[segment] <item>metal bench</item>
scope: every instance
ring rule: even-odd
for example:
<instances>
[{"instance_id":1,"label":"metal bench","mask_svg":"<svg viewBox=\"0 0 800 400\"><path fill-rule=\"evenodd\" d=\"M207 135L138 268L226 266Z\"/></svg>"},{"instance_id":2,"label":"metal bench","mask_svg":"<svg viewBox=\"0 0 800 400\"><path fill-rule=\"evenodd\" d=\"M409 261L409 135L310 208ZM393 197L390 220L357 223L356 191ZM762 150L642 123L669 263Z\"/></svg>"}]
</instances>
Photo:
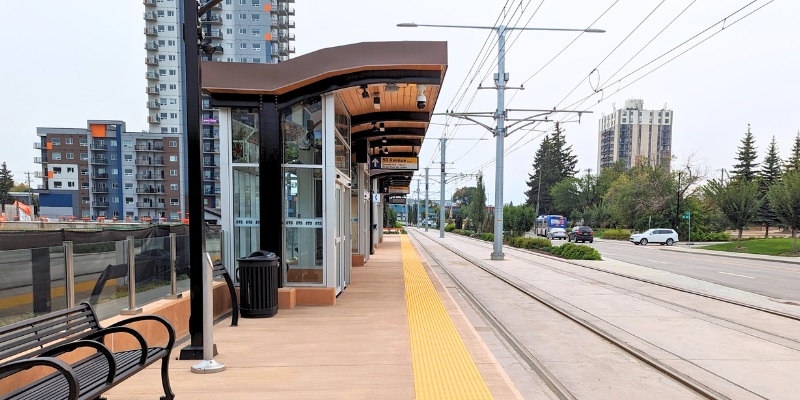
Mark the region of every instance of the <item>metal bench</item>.
<instances>
[{"instance_id":1,"label":"metal bench","mask_svg":"<svg viewBox=\"0 0 800 400\"><path fill-rule=\"evenodd\" d=\"M235 291L235 287L231 277L224 265L218 260L213 263L213 278L222 276L225 281L231 297L232 307L232 321L231 326L238 326L238 322L240 310L238 299Z\"/></svg>"},{"instance_id":2,"label":"metal bench","mask_svg":"<svg viewBox=\"0 0 800 400\"><path fill-rule=\"evenodd\" d=\"M174 398L169 382L168 371L169 356L175 341L175 333L170 323L161 317L153 315L140 315L116 323L106 328L101 327L92 306L86 302L78 306L40 316L0 328L0 360L5 360L0 366L0 381L5 380L12 385L18 385L9 393L0 395L1 399L94 399L126 379L161 359L161 379L165 395L161 399L170 400ZM163 326L168 336L167 344L162 347L150 346L139 332L127 325L140 321L153 321ZM110 334L130 335L139 348L132 350L112 351L102 342ZM72 362L67 362L56 357L73 352L73 358L84 357ZM16 374L22 383L13 383Z\"/></svg>"}]
</instances>

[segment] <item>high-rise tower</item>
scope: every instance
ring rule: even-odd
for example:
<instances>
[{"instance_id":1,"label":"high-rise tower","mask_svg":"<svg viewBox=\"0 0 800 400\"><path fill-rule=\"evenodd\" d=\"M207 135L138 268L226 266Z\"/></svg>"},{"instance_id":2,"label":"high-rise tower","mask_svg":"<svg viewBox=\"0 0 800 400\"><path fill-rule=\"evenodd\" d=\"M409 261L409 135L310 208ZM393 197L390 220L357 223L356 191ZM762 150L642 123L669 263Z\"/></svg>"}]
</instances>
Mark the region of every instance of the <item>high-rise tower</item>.
<instances>
[{"instance_id":1,"label":"high-rise tower","mask_svg":"<svg viewBox=\"0 0 800 400\"><path fill-rule=\"evenodd\" d=\"M609 115L603 115L599 122L598 147L598 173L604 168L618 162L623 162L627 168L643 162L670 168L671 155L673 112L665 106L659 110L643 110L643 100L637 99L626 100L624 109L616 109Z\"/></svg>"}]
</instances>

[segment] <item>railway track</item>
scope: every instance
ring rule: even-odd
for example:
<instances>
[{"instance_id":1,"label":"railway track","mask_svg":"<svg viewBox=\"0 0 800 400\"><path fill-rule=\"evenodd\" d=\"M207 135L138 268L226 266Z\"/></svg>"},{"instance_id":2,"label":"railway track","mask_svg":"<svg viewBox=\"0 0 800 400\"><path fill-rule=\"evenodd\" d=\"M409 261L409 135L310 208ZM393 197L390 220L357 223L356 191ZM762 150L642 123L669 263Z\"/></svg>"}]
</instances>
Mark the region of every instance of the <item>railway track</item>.
<instances>
[{"instance_id":1,"label":"railway track","mask_svg":"<svg viewBox=\"0 0 800 400\"><path fill-rule=\"evenodd\" d=\"M443 254L452 254L458 257L527 297L604 340L638 361L684 387L701 398L716 399L725 399L730 398L689 375L676 369L596 324L541 295L536 293L523 283L498 271L483 261L457 251L441 241L423 241L412 235L414 242L427 258L437 264L455 285L464 297L514 353L516 357L529 367L544 383L554 397L561 399L572 399L576 398L571 389L557 378L525 345L513 331L491 313L476 295L454 274L449 270L449 262ZM797 316L780 312L772 312L769 314L793 320L798 320ZM703 294L652 282L646 282L709 298ZM748 307L748 305L721 299L727 303L764 312L760 307ZM763 397L742 387L738 387L754 397ZM475 245L486 246L481 242L476 241ZM692 309L693 311L709 315L703 311ZM783 338L794 342L800 343L796 340L789 338ZM623 274L613 274L634 279ZM442 253L441 249L445 249L448 253ZM605 273L602 269L592 268ZM433 239L423 234L427 239Z\"/></svg>"}]
</instances>

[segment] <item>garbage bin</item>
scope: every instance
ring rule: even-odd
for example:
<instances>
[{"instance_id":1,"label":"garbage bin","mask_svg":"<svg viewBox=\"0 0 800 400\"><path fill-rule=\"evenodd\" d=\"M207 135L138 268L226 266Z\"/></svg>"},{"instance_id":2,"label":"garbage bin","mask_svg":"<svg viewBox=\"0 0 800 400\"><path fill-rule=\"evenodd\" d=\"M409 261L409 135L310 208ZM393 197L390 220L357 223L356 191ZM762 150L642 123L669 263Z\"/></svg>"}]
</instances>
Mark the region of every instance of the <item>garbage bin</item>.
<instances>
[{"instance_id":1,"label":"garbage bin","mask_svg":"<svg viewBox=\"0 0 800 400\"><path fill-rule=\"evenodd\" d=\"M241 316L245 318L261 318L272 317L277 313L278 305L279 269L279 258L273 253L262 250L258 250L247 257L238 259L239 264L240 296L240 306Z\"/></svg>"}]
</instances>

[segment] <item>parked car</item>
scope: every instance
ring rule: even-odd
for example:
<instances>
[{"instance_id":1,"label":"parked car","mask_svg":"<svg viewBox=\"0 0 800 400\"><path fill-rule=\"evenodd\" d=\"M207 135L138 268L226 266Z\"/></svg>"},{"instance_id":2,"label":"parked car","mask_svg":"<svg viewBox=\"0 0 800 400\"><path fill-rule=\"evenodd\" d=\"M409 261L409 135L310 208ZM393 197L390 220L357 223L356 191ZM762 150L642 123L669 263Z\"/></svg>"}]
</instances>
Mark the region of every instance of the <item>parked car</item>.
<instances>
[{"instance_id":1,"label":"parked car","mask_svg":"<svg viewBox=\"0 0 800 400\"><path fill-rule=\"evenodd\" d=\"M649 243L659 243L662 245L666 245L670 246L679 240L677 232L672 229L658 228L653 229L650 229L644 232L631 235L630 241L637 245L646 245Z\"/></svg>"},{"instance_id":2,"label":"parked car","mask_svg":"<svg viewBox=\"0 0 800 400\"><path fill-rule=\"evenodd\" d=\"M567 233L565 229L563 228L551 228L547 234L546 237L551 240L557 239L561 239L563 240L567 239Z\"/></svg>"},{"instance_id":3,"label":"parked car","mask_svg":"<svg viewBox=\"0 0 800 400\"><path fill-rule=\"evenodd\" d=\"M568 237L568 241L571 242L573 241L577 243L579 241L584 242L589 241L587 242L593 243L593 229L588 226L576 226L569 232Z\"/></svg>"}]
</instances>

